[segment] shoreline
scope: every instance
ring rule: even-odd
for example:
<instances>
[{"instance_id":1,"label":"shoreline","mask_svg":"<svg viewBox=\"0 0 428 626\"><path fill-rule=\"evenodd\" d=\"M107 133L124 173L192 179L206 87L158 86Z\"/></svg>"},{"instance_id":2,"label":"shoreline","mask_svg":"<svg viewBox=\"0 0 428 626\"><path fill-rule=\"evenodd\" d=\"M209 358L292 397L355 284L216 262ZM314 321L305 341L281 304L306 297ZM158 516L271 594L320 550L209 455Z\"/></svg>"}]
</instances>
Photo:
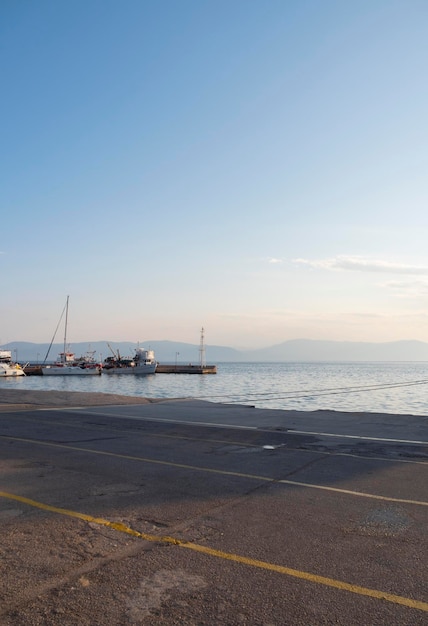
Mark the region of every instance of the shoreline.
<instances>
[{"instance_id":1,"label":"shoreline","mask_svg":"<svg viewBox=\"0 0 428 626\"><path fill-rule=\"evenodd\" d=\"M0 397L3 390L53 391L112 394L129 396L152 399L198 399L214 403L236 403L261 409L286 411L313 412L319 410L326 410L339 412L428 415L428 406L426 394L426 368L389 367L375 368L366 367L354 369L345 365L339 369L315 365L300 365L290 369L282 365L265 367L230 366L225 364L216 376L164 375L144 377L126 376L52 377L34 376L4 379L0 381ZM123 399L118 398L118 402L123 403ZM22 398L17 402L26 402Z\"/></svg>"},{"instance_id":2,"label":"shoreline","mask_svg":"<svg viewBox=\"0 0 428 626\"><path fill-rule=\"evenodd\" d=\"M428 415L421 415L410 413L393 413L374 411L345 411L333 409L317 409L312 411L291 409L270 409L248 405L223 402L214 402L191 397L183 398L150 398L139 396L132 396L110 393L48 390L32 390L0 389L0 413L8 411L57 408L117 406L137 405L141 406L167 404L175 406L190 402L193 406L222 410L227 408L241 410L250 415L256 413L262 416L275 414L300 420L307 419L314 420L319 424L325 421L329 422L333 418L351 419L359 418L371 422L401 422L404 418L408 421L425 423L428 419Z\"/></svg>"},{"instance_id":3,"label":"shoreline","mask_svg":"<svg viewBox=\"0 0 428 626\"><path fill-rule=\"evenodd\" d=\"M150 399L142 397L119 395L120 394L98 393L89 392L42 390L28 390L0 389L0 411L19 409L46 408L52 408L69 407L78 405L83 406L96 406L150 404L162 402L162 399Z\"/></svg>"}]
</instances>

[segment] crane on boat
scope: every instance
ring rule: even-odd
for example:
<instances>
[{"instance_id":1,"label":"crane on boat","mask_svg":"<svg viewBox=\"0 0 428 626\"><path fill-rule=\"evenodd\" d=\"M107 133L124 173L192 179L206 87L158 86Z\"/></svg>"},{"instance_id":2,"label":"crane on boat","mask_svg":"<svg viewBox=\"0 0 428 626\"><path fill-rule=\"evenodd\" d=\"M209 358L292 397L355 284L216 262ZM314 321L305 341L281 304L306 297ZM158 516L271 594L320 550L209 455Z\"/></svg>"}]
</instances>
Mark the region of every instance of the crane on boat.
<instances>
[{"instance_id":1,"label":"crane on boat","mask_svg":"<svg viewBox=\"0 0 428 626\"><path fill-rule=\"evenodd\" d=\"M120 353L118 349L116 353L108 342L107 343L107 344L115 359L119 359L120 361Z\"/></svg>"}]
</instances>

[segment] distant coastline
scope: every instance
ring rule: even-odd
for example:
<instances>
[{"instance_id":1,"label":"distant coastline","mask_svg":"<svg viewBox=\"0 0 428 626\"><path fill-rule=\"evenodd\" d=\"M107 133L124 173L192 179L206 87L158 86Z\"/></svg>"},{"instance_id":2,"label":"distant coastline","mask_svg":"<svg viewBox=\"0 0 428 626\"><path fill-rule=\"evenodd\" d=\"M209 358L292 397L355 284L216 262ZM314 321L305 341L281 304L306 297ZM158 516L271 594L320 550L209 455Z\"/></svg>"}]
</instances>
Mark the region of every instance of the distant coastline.
<instances>
[{"instance_id":1,"label":"distant coastline","mask_svg":"<svg viewBox=\"0 0 428 626\"><path fill-rule=\"evenodd\" d=\"M245 350L226 346L206 345L206 363L233 362L367 362L428 361L428 343L415 340L406 340L382 343L296 339L259 349ZM154 350L156 358L160 363L198 363L200 358L199 345L165 340L139 341L140 346ZM4 344L0 347L11 350L14 358L19 362L44 362L50 344L15 341ZM76 355L83 354L89 350L96 352L98 358L106 358L110 352L106 341L73 342L71 348ZM109 342L124 355L132 354L138 342ZM50 347L48 361L55 360L64 345L57 343Z\"/></svg>"}]
</instances>

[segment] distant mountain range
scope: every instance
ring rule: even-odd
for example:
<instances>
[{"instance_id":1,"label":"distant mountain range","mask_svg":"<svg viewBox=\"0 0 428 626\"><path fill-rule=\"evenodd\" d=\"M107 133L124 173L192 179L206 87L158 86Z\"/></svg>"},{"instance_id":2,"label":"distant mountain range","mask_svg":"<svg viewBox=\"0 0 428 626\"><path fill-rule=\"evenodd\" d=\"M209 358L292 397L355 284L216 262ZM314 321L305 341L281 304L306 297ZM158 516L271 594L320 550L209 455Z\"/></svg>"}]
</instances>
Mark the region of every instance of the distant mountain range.
<instances>
[{"instance_id":1,"label":"distant mountain range","mask_svg":"<svg viewBox=\"0 0 428 626\"><path fill-rule=\"evenodd\" d=\"M323 361L428 361L428 343L420 341L400 341L380 343L327 341L302 339L288 341L268 347L254 350L238 350L230 347L207 345L205 349L206 362L213 364L221 362L298 362ZM140 343L141 347L153 349L157 360L161 363L200 363L199 345L179 342L157 340ZM49 344L39 344L27 342L12 342L1 347L12 351L12 356L20 362L43 362L49 350ZM112 354L106 341L72 343L71 349L78 357L89 351L94 351L97 359L103 359ZM124 356L133 355L136 344L131 342L110 342L113 349ZM51 361L56 359L63 346L57 343L51 346L47 360Z\"/></svg>"}]
</instances>

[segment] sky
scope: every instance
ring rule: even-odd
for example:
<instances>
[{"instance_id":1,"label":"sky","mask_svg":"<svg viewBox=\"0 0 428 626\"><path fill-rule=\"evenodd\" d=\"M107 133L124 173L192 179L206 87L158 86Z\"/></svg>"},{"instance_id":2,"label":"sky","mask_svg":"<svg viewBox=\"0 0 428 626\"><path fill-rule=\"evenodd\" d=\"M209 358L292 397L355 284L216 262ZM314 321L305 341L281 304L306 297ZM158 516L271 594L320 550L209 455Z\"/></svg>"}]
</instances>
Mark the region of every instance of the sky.
<instances>
[{"instance_id":1,"label":"sky","mask_svg":"<svg viewBox=\"0 0 428 626\"><path fill-rule=\"evenodd\" d=\"M13 341L50 342L69 294L68 341L127 341L168 340L198 343L204 326L206 344L248 348L264 347L298 338L380 342L410 339L428 341L428 123L428 3L424 0L322 0L37 0L3 0L0 7L1 134L0 139L0 345Z\"/></svg>"}]
</instances>

